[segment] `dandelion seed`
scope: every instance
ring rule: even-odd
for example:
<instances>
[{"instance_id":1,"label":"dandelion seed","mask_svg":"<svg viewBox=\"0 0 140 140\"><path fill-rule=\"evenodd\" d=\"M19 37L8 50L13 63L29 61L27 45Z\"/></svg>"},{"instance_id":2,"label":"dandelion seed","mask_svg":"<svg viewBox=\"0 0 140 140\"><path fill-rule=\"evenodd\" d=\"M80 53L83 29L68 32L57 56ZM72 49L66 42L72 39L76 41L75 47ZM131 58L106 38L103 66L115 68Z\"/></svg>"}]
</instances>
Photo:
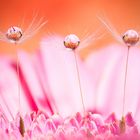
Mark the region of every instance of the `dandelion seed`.
<instances>
[{"instance_id":1,"label":"dandelion seed","mask_svg":"<svg viewBox=\"0 0 140 140\"><path fill-rule=\"evenodd\" d=\"M136 31L131 29L131 30L126 31L122 37L122 39L128 48L127 51L126 61L125 72L124 88L124 93L123 97L124 95L123 100L123 109L122 113L124 114L125 108L125 100L126 96L125 98L126 94L126 85L127 79L128 69L128 65L129 57L130 47L134 46L138 43L139 39L139 35Z\"/></svg>"},{"instance_id":2,"label":"dandelion seed","mask_svg":"<svg viewBox=\"0 0 140 140\"><path fill-rule=\"evenodd\" d=\"M81 50L79 49L85 48L91 44L91 42L95 41L95 40L99 39L105 35L103 32L101 36L100 34L102 33L100 32L101 30L99 27L98 30L91 34L89 32L88 35L81 41L79 38L79 37L74 34L70 34L68 35L64 38L64 42L63 42L65 47L71 50L72 50L72 51L74 55L75 62L77 74L79 84L79 88L81 96L82 106L83 106L83 110L85 113L85 105L83 95L84 97L81 85L80 74L78 65L76 55L76 50ZM96 98L93 99L96 100ZM79 46L80 44L80 48Z\"/></svg>"},{"instance_id":3,"label":"dandelion seed","mask_svg":"<svg viewBox=\"0 0 140 140\"><path fill-rule=\"evenodd\" d=\"M80 76L77 60L75 50L79 45L80 43L80 39L74 34L69 34L71 35L67 35L64 40L64 43L65 47L73 50L75 62L77 74L78 81L79 83L79 87L81 98L83 108L84 114L85 112L85 108L83 95L82 90L80 78Z\"/></svg>"},{"instance_id":4,"label":"dandelion seed","mask_svg":"<svg viewBox=\"0 0 140 140\"><path fill-rule=\"evenodd\" d=\"M10 27L5 34L3 33L2 32L0 38L2 41L11 42L9 43L14 43L15 46L20 43L21 43L26 40L30 38L42 28L46 23L46 21L43 21L43 18L40 18L37 23L36 20L36 16L35 16L28 27L26 31L23 31L20 27L14 26ZM19 109L19 114L21 109L20 100L20 93L21 95L20 90L21 90L20 83L20 76L19 65L19 61L18 54L16 54L16 70L18 78L18 93ZM25 133L24 126L24 122L21 116L22 116L20 113L20 117L19 130L22 136L24 136L24 131ZM35 23L36 21L36 25Z\"/></svg>"},{"instance_id":5,"label":"dandelion seed","mask_svg":"<svg viewBox=\"0 0 140 140\"><path fill-rule=\"evenodd\" d=\"M136 46L137 42L138 44L139 39L139 35L136 31L132 29L128 30L124 33L122 37L121 36L111 24L111 23L106 20L101 18L102 17L98 17L98 18L112 34L115 38L117 40L122 44L125 46L127 46L126 62L125 67L124 79L123 98L122 114L122 118L120 122L120 127L122 130L122 132L125 132L125 122L124 115L125 107L126 91L127 78L128 72L128 67L129 55L130 47L135 46Z\"/></svg>"},{"instance_id":6,"label":"dandelion seed","mask_svg":"<svg viewBox=\"0 0 140 140\"><path fill-rule=\"evenodd\" d=\"M41 18L38 21L37 18L37 14L33 19L29 25L26 30L24 30L20 27L15 26L11 26L7 31L8 32L2 33L4 32L0 32L0 40L3 41L7 42L14 43L18 44L24 42L24 41L29 39L39 31L39 30L48 22L43 20L45 19Z\"/></svg>"}]
</instances>

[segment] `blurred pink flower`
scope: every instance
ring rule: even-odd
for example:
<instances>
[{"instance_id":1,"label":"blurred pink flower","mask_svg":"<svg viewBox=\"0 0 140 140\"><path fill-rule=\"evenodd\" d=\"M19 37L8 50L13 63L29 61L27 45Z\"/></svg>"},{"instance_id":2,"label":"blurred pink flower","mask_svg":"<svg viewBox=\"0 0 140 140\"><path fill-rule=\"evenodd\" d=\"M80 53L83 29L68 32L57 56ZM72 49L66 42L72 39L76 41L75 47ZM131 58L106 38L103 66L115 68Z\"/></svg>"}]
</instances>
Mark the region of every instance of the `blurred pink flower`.
<instances>
[{"instance_id":1,"label":"blurred pink flower","mask_svg":"<svg viewBox=\"0 0 140 140\"><path fill-rule=\"evenodd\" d=\"M78 63L85 107L87 112L83 116L82 107L77 76L76 68L72 51L69 51L64 48L62 37L54 36L56 37L49 37L43 40L40 45L41 45L40 49L34 54L30 55L22 51L18 52L20 73L21 95L21 107L20 112L23 117L23 121L24 122L20 122L20 116L18 112L18 96L17 83L18 77L16 73L16 64L14 60L1 57L0 66L2 73L0 79L0 138L6 140L11 139L13 140L18 139L31 140L29 139L51 140L58 139L56 140L75 139L93 139L98 140L107 139L112 140L117 139L140 139L139 132L139 109L138 111L139 103L139 65L140 61L138 60L140 51L138 48L131 48L128 72L127 89L125 109L125 116L121 121L122 114L124 73L125 67L124 67L126 51L126 48L117 45L113 45L94 52L84 62L78 57ZM18 129L23 129L21 123L23 123L25 131L23 138Z\"/></svg>"}]
</instances>

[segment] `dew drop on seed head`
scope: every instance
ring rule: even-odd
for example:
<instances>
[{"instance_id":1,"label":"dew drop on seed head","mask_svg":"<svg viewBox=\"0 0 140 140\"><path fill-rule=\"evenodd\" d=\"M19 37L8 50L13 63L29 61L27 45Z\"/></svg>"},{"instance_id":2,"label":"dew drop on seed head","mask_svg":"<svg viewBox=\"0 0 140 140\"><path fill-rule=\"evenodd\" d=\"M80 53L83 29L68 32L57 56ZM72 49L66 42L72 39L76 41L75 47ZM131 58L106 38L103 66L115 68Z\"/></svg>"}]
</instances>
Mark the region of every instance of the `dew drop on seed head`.
<instances>
[{"instance_id":1,"label":"dew drop on seed head","mask_svg":"<svg viewBox=\"0 0 140 140\"><path fill-rule=\"evenodd\" d=\"M131 29L131 30L126 31L122 37L122 38L126 45L130 46L134 46L139 40L139 35L136 31Z\"/></svg>"},{"instance_id":2,"label":"dew drop on seed head","mask_svg":"<svg viewBox=\"0 0 140 140\"><path fill-rule=\"evenodd\" d=\"M20 40L22 36L22 32L21 28L14 26L13 26L9 28L6 34L7 39L8 39L13 42L19 41Z\"/></svg>"},{"instance_id":3,"label":"dew drop on seed head","mask_svg":"<svg viewBox=\"0 0 140 140\"><path fill-rule=\"evenodd\" d=\"M73 50L77 48L78 47L80 43L80 39L74 34L69 34L71 35L67 35L64 40L64 45L66 48L73 49Z\"/></svg>"}]
</instances>

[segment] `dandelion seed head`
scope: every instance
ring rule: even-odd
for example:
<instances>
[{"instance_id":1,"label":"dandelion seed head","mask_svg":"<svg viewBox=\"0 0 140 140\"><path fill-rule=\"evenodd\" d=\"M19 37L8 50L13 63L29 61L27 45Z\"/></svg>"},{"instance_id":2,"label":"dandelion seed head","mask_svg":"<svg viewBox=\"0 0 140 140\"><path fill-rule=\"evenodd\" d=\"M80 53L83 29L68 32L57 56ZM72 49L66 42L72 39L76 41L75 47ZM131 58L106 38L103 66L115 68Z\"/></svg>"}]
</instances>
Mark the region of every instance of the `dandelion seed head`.
<instances>
[{"instance_id":1,"label":"dandelion seed head","mask_svg":"<svg viewBox=\"0 0 140 140\"><path fill-rule=\"evenodd\" d=\"M7 39L10 40L10 41L15 43L16 42L20 40L23 34L21 28L14 26L13 26L9 28L6 34Z\"/></svg>"},{"instance_id":2,"label":"dandelion seed head","mask_svg":"<svg viewBox=\"0 0 140 140\"><path fill-rule=\"evenodd\" d=\"M136 31L131 29L131 30L126 31L122 37L123 41L129 46L134 46L139 40L139 35Z\"/></svg>"},{"instance_id":3,"label":"dandelion seed head","mask_svg":"<svg viewBox=\"0 0 140 140\"><path fill-rule=\"evenodd\" d=\"M75 49L79 46L80 42L80 39L74 34L69 34L71 35L67 35L64 40L64 44L66 48L69 48L74 50Z\"/></svg>"}]
</instances>

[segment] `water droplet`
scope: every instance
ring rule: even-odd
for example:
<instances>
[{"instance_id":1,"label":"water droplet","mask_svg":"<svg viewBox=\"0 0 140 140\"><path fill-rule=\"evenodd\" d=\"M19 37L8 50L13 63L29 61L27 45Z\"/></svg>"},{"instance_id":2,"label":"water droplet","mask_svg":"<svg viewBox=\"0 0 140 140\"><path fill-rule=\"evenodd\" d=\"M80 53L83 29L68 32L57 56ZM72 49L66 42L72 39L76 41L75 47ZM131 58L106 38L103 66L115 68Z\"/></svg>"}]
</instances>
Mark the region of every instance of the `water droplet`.
<instances>
[{"instance_id":1,"label":"water droplet","mask_svg":"<svg viewBox=\"0 0 140 140\"><path fill-rule=\"evenodd\" d=\"M122 37L123 41L129 46L134 46L139 40L139 35L136 31L131 29L131 30L126 31Z\"/></svg>"},{"instance_id":2,"label":"water droplet","mask_svg":"<svg viewBox=\"0 0 140 140\"><path fill-rule=\"evenodd\" d=\"M80 39L75 35L73 34L69 34L71 35L67 35L64 40L64 44L66 48L73 49L73 50L77 48L78 47L80 43Z\"/></svg>"},{"instance_id":3,"label":"water droplet","mask_svg":"<svg viewBox=\"0 0 140 140\"><path fill-rule=\"evenodd\" d=\"M20 40L23 34L22 35L22 31L19 27L13 26L9 28L6 34L7 39L8 39L13 42L15 43L15 42Z\"/></svg>"}]
</instances>

